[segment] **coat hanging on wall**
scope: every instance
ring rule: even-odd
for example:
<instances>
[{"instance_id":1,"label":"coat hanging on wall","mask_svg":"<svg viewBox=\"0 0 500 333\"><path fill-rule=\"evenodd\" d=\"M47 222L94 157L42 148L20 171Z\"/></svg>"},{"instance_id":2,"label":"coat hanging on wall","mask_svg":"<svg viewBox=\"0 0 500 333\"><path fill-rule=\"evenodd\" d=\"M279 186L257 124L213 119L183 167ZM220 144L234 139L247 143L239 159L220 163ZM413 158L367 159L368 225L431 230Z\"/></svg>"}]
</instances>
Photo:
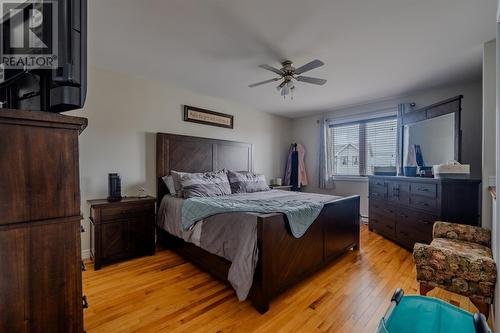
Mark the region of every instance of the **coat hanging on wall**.
<instances>
[{"instance_id":1,"label":"coat hanging on wall","mask_svg":"<svg viewBox=\"0 0 500 333\"><path fill-rule=\"evenodd\" d=\"M292 185L292 190L297 191L303 186L306 186L308 183L305 165L305 148L300 144L295 144L290 145L285 173L284 180L284 185Z\"/></svg>"}]
</instances>

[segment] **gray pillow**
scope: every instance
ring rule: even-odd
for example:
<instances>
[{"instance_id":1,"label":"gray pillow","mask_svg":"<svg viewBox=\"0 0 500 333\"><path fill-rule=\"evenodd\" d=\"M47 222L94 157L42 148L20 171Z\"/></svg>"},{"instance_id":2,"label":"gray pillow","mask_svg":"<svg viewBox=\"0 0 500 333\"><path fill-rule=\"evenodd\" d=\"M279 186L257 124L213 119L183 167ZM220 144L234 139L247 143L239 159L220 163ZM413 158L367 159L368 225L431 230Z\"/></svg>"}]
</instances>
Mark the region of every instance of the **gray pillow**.
<instances>
[{"instance_id":1,"label":"gray pillow","mask_svg":"<svg viewBox=\"0 0 500 333\"><path fill-rule=\"evenodd\" d=\"M172 175L168 175L170 176L166 176L162 177L162 179L166 185L169 191L170 195L175 196L177 196L177 191L176 193L173 177Z\"/></svg>"},{"instance_id":2,"label":"gray pillow","mask_svg":"<svg viewBox=\"0 0 500 333\"><path fill-rule=\"evenodd\" d=\"M228 171L227 175L231 186L232 193L250 193L264 191L268 191L269 189L265 176L261 174L257 174L250 172L242 171L238 172Z\"/></svg>"},{"instance_id":3,"label":"gray pillow","mask_svg":"<svg viewBox=\"0 0 500 333\"><path fill-rule=\"evenodd\" d=\"M182 194L184 198L201 197L207 197L229 195L231 194L231 189L225 169L220 171L203 173L184 173L180 175L180 182Z\"/></svg>"},{"instance_id":4,"label":"gray pillow","mask_svg":"<svg viewBox=\"0 0 500 333\"><path fill-rule=\"evenodd\" d=\"M184 172L180 172L171 170L171 174L175 191L177 197L182 197L182 190L181 183L180 183L182 175L187 174Z\"/></svg>"}]
</instances>

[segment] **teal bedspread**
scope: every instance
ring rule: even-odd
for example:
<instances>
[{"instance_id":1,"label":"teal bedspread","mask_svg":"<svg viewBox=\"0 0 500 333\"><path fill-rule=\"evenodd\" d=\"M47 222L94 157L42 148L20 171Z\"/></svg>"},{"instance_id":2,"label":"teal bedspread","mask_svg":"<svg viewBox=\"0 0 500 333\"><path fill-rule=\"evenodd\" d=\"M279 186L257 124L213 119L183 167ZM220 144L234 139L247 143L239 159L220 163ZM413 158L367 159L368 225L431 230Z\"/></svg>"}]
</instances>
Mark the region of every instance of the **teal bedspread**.
<instances>
[{"instance_id":1,"label":"teal bedspread","mask_svg":"<svg viewBox=\"0 0 500 333\"><path fill-rule=\"evenodd\" d=\"M325 203L331 202L340 198L338 197L318 194L291 192L273 190L262 192L214 197L191 198L186 200L182 207L182 225L184 230L188 230L197 222L206 218L217 214L237 212L264 213L283 213L287 218L293 237L300 238L319 215Z\"/></svg>"}]
</instances>

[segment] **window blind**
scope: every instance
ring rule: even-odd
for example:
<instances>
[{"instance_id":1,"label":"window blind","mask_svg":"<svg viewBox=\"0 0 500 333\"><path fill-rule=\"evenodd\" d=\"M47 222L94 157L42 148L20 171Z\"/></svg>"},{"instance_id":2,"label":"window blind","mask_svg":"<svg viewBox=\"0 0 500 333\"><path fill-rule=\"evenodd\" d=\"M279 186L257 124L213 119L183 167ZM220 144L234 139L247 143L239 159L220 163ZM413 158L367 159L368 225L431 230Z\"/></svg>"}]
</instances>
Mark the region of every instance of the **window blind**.
<instances>
[{"instance_id":1,"label":"window blind","mask_svg":"<svg viewBox=\"0 0 500 333\"><path fill-rule=\"evenodd\" d=\"M372 175L375 166L396 166L397 134L397 117L384 117L386 118L373 119L330 126L328 136L328 169L331 176L359 176Z\"/></svg>"}]
</instances>

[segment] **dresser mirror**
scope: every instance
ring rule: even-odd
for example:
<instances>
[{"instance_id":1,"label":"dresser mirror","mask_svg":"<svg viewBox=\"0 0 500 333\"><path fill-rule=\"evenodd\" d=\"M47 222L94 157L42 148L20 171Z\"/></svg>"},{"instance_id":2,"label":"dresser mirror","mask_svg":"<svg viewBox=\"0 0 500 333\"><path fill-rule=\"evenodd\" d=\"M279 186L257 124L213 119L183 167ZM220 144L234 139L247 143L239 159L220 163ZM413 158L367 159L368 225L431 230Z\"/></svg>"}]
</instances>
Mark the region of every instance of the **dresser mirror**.
<instances>
[{"instance_id":1,"label":"dresser mirror","mask_svg":"<svg viewBox=\"0 0 500 333\"><path fill-rule=\"evenodd\" d=\"M461 103L463 96L458 96L453 98L440 102L418 110L409 111L408 113L400 115L401 155L401 165L404 167L432 167L433 165L444 164L451 160L461 161L461 132L460 128L461 108Z\"/></svg>"}]
</instances>

